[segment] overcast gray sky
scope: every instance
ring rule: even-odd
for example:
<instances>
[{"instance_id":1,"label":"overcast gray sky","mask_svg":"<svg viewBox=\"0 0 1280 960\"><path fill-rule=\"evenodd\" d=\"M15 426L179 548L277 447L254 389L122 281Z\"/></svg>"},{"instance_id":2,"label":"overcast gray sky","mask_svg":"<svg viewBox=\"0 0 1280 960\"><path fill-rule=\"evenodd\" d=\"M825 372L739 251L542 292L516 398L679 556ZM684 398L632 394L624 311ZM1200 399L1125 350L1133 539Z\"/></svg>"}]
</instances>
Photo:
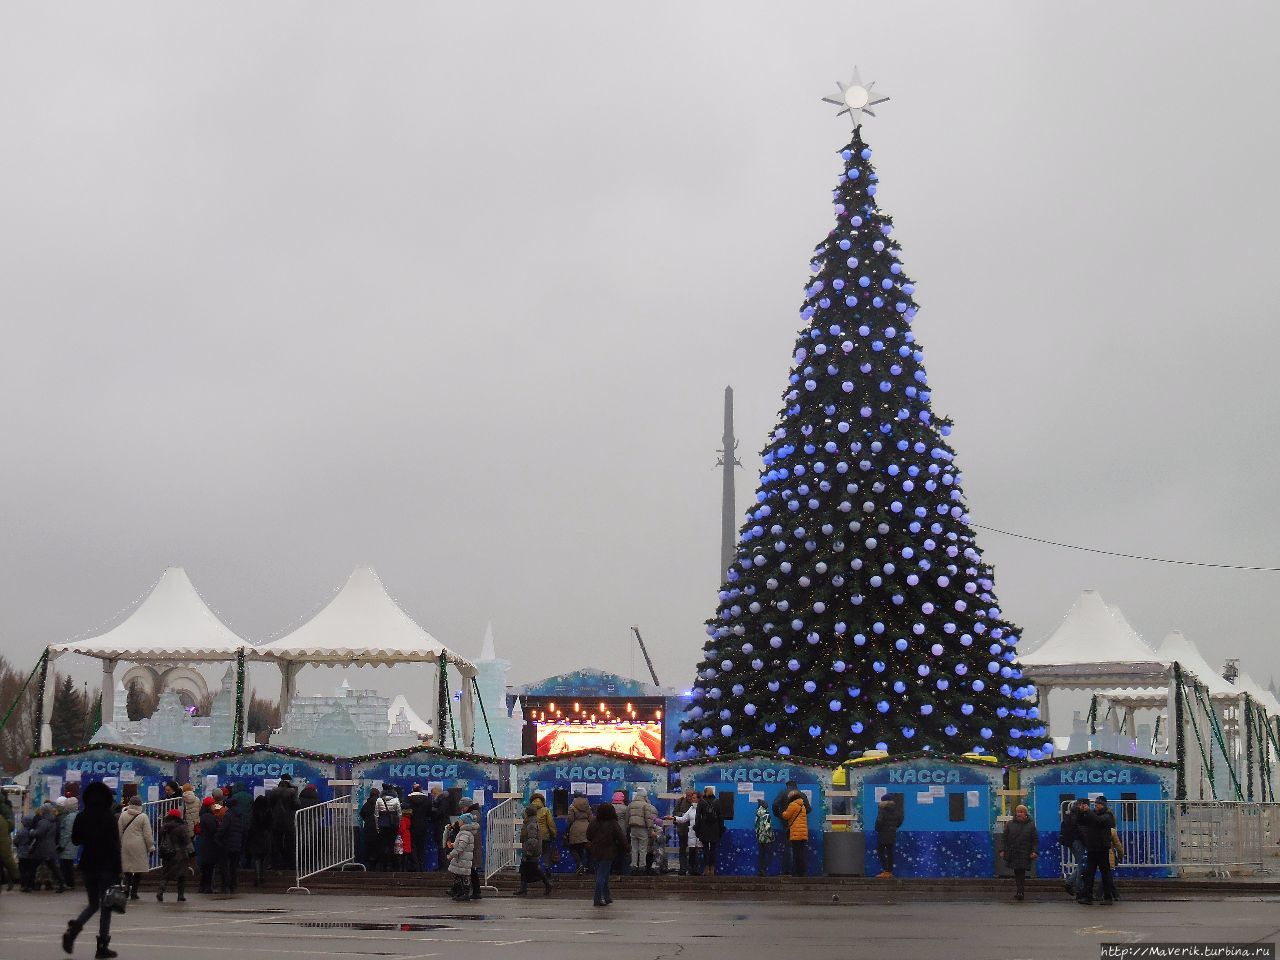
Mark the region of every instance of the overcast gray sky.
<instances>
[{"instance_id":1,"label":"overcast gray sky","mask_svg":"<svg viewBox=\"0 0 1280 960\"><path fill-rule=\"evenodd\" d=\"M726 383L737 390L744 506L786 379L811 250L831 226L829 199L849 125L820 100L856 63L892 97L866 129L922 308L918 324L939 412L951 415L974 521L1045 537L1171 557L1280 566L1276 276L1275 4L1249 3L485 3L55 4L11 1L0 7L0 646L25 665L48 643L106 628L170 565L181 565L231 627L253 640L280 635L328 598L356 563L372 563L408 611L443 642L474 655L490 618L517 682L587 665L642 673L627 627L641 624L663 682L687 684L717 588L720 477L712 470ZM1034 643L1051 631L1082 587L1099 588L1151 642L1180 627L1214 660L1237 654L1263 683L1276 671L1275 574L1222 572L1107 559L985 535L1004 609Z\"/></svg>"}]
</instances>

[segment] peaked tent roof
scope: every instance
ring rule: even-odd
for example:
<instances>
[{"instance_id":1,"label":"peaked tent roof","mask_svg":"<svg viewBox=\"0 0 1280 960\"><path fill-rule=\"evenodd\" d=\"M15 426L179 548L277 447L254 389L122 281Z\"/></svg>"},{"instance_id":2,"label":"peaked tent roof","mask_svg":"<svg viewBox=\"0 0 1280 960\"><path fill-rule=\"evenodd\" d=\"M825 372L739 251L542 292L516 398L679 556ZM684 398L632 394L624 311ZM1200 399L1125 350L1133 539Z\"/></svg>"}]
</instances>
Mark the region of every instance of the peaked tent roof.
<instances>
[{"instance_id":1,"label":"peaked tent roof","mask_svg":"<svg viewBox=\"0 0 1280 960\"><path fill-rule=\"evenodd\" d=\"M1095 590L1083 590L1059 626L1047 640L1032 652L1020 655L1019 660L1024 667L1106 664L1159 664L1162 658L1145 643L1117 610L1109 606Z\"/></svg>"},{"instance_id":2,"label":"peaked tent roof","mask_svg":"<svg viewBox=\"0 0 1280 960\"><path fill-rule=\"evenodd\" d=\"M1207 661L1195 645L1179 631L1173 631L1166 636L1157 651L1161 659L1171 663L1175 661L1184 669L1192 673L1209 691L1211 697L1238 697L1242 691L1221 676Z\"/></svg>"},{"instance_id":3,"label":"peaked tent roof","mask_svg":"<svg viewBox=\"0 0 1280 960\"><path fill-rule=\"evenodd\" d=\"M255 659L338 665L385 665L410 662L438 662L443 655L465 677L475 676L475 665L442 645L403 611L388 594L374 570L365 566L356 568L338 594L311 619L287 635L257 647L253 651Z\"/></svg>"},{"instance_id":4,"label":"peaked tent roof","mask_svg":"<svg viewBox=\"0 0 1280 960\"><path fill-rule=\"evenodd\" d=\"M169 567L145 598L122 623L99 636L52 645L49 650L54 653L76 653L102 659L121 659L133 662L173 660L206 661L234 660L239 650L251 647L221 621L201 599L183 568Z\"/></svg>"},{"instance_id":5,"label":"peaked tent roof","mask_svg":"<svg viewBox=\"0 0 1280 960\"><path fill-rule=\"evenodd\" d=\"M401 694L395 697L388 708L388 726L393 725L397 720L400 710L404 710L406 719L410 727L418 735L430 735L431 728L410 705L405 695Z\"/></svg>"}]
</instances>

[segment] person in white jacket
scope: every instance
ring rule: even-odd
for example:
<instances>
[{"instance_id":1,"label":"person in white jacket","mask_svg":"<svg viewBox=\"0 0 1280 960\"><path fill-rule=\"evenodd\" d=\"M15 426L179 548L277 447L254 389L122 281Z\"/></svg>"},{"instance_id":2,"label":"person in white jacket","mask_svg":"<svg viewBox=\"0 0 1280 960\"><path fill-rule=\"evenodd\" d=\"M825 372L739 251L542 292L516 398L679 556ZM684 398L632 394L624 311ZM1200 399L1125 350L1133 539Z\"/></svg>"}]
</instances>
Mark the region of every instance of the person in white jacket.
<instances>
[{"instance_id":1,"label":"person in white jacket","mask_svg":"<svg viewBox=\"0 0 1280 960\"><path fill-rule=\"evenodd\" d=\"M701 853L702 844L696 832L695 827L697 816L697 807L696 802L684 813L674 818L674 822L679 826L688 827L688 869L689 875L702 875Z\"/></svg>"},{"instance_id":2,"label":"person in white jacket","mask_svg":"<svg viewBox=\"0 0 1280 960\"><path fill-rule=\"evenodd\" d=\"M631 847L631 873L643 873L646 869L650 831L658 815L656 807L648 801L647 788L639 787L635 792L634 798L626 808L626 821Z\"/></svg>"},{"instance_id":3,"label":"person in white jacket","mask_svg":"<svg viewBox=\"0 0 1280 960\"><path fill-rule=\"evenodd\" d=\"M130 900L139 900L138 891L142 875L151 869L150 858L155 845L149 818L143 810L140 797L135 794L130 799L120 815L118 826L121 848L122 872L127 878Z\"/></svg>"}]
</instances>

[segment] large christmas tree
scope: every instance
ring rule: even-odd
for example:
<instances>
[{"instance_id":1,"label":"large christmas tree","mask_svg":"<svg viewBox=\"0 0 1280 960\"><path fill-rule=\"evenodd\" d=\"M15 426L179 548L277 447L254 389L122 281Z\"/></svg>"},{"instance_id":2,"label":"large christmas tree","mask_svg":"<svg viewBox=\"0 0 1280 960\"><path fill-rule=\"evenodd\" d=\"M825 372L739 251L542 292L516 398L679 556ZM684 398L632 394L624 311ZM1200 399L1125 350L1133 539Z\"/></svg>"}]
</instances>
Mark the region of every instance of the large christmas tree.
<instances>
[{"instance_id":1,"label":"large christmas tree","mask_svg":"<svg viewBox=\"0 0 1280 960\"><path fill-rule=\"evenodd\" d=\"M1017 627L1005 620L996 600L992 568L984 562L972 533L949 435L952 422L933 412L921 345L911 329L917 308L891 220L877 207L877 179L859 123L866 107L879 101L855 76L838 101L854 118L853 140L840 152L845 165L834 193L835 227L816 249L801 315L803 321L777 426L763 451L759 487L740 533L734 565L727 571L680 735L680 758L759 749L832 760L855 756L867 749L981 752L1011 757L1039 757L1052 750L1035 706L1035 688L1022 680L1016 657Z\"/></svg>"}]
</instances>

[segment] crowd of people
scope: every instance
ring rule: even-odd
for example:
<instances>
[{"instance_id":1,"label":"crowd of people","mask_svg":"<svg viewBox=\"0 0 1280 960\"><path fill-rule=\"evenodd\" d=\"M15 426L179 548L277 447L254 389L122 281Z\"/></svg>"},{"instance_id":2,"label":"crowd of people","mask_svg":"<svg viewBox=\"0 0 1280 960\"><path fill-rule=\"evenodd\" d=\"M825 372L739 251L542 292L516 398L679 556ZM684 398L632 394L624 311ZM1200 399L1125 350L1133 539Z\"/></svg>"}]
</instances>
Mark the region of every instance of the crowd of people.
<instances>
[{"instance_id":1,"label":"crowd of people","mask_svg":"<svg viewBox=\"0 0 1280 960\"><path fill-rule=\"evenodd\" d=\"M230 783L201 799L191 784L165 783L164 798L175 801L155 831L137 794L119 800L101 783L89 783L82 796L65 795L44 803L19 823L7 794L0 793L0 879L25 891L74 889L77 863L89 904L69 925L63 944L69 949L94 912L101 913L98 957L109 957L110 911L103 902L108 887L118 889L124 900L138 900L140 883L157 853L161 868L155 897L162 902L172 885L178 901L185 901L188 881L195 877L199 894L235 894L241 869L252 869L254 887L264 883L266 869L292 869L296 811L320 801L314 784L295 785L287 774L270 790L253 795L244 784ZM527 895L531 884L551 893L554 870L566 850L578 874L595 874L594 904L611 904L610 875L667 873L669 830L678 844L678 875L714 876L725 827L720 799L710 785L701 792L688 787L665 818L642 786L629 801L622 791L593 807L584 792L576 791L563 813L564 836L542 793L531 796L520 829L519 896ZM438 784L425 791L416 782L408 793L393 783L372 789L361 807L358 858L369 870L446 871L453 879L451 894L458 902L481 898L480 805L449 795ZM1059 840L1073 869L1064 879L1064 890L1082 904L1113 904L1118 898L1113 869L1123 854L1115 818L1104 798L1078 799L1063 815ZM769 803L757 800L753 828L758 849L757 875L764 876L778 852L783 874L807 875L810 801L793 780ZM1037 833L1026 806L1019 805L1003 829L998 855L1013 873L1016 901L1025 899L1025 880L1038 858ZM874 826L881 877L893 877L897 832L903 821L902 807L887 797L878 803Z\"/></svg>"}]
</instances>

